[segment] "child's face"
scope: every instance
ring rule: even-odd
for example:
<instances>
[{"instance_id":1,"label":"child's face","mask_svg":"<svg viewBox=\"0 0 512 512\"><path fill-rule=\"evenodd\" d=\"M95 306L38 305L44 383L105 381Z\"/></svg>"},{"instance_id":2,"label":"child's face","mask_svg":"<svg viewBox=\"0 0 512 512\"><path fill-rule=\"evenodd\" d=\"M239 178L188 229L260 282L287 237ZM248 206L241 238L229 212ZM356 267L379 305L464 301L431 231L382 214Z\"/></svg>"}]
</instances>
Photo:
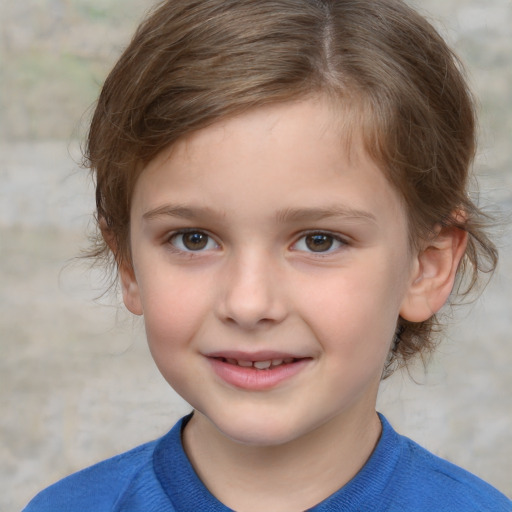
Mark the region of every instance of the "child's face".
<instances>
[{"instance_id":1,"label":"child's face","mask_svg":"<svg viewBox=\"0 0 512 512\"><path fill-rule=\"evenodd\" d=\"M121 269L125 302L131 312L144 315L149 346L160 371L176 391L224 434L237 441L253 444L277 444L297 439L333 419L360 417L374 410L377 389L401 309L412 281L415 265L409 248L406 216L397 194L354 137L350 158L327 101L308 100L262 108L201 130L161 154L146 167L135 187L131 212L131 243L134 273L127 268ZM263 368L273 361L270 370L246 366L254 362Z\"/></svg>"}]
</instances>

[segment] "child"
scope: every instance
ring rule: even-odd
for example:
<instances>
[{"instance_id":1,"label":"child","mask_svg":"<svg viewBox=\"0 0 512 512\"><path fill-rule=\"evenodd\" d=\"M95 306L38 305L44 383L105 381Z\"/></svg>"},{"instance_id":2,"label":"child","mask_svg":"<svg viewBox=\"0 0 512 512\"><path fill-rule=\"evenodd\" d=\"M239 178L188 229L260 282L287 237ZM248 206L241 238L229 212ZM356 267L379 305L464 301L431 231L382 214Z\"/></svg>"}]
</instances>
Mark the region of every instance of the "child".
<instances>
[{"instance_id":1,"label":"child","mask_svg":"<svg viewBox=\"0 0 512 512\"><path fill-rule=\"evenodd\" d=\"M453 294L465 295L478 281L481 271L495 268L496 251L482 229L484 217L467 194L468 175L475 149L473 105L456 60L437 33L422 17L398 0L168 0L143 23L105 83L90 128L87 156L97 181L97 218L100 235L92 255L98 258L111 256L118 270L125 306L134 314L143 315L149 346L158 368L170 385L190 403L194 410L162 438L66 478L35 497L25 511L304 511L511 511L512 502L484 482L398 435L374 409L380 380L414 357L432 351L436 314Z\"/></svg>"}]
</instances>

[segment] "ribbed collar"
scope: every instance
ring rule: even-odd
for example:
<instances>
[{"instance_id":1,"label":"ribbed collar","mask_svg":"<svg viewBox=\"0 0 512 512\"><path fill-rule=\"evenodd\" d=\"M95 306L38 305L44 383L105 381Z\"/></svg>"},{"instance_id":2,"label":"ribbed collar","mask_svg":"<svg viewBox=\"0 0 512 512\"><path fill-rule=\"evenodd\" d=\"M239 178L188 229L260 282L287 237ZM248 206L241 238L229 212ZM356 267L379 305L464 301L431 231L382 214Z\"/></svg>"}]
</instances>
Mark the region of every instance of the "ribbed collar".
<instances>
[{"instance_id":1,"label":"ribbed collar","mask_svg":"<svg viewBox=\"0 0 512 512\"><path fill-rule=\"evenodd\" d=\"M379 414L383 429L380 439L369 460L353 479L336 492L308 511L312 512L353 511L359 512L385 510L384 502L385 490L393 474L401 453L401 438L393 429L384 417ZM184 451L181 438L182 430L193 415L188 415L180 420L167 435L158 442L153 455L154 470L161 485L175 509L180 512L234 512L213 496L198 477Z\"/></svg>"}]
</instances>

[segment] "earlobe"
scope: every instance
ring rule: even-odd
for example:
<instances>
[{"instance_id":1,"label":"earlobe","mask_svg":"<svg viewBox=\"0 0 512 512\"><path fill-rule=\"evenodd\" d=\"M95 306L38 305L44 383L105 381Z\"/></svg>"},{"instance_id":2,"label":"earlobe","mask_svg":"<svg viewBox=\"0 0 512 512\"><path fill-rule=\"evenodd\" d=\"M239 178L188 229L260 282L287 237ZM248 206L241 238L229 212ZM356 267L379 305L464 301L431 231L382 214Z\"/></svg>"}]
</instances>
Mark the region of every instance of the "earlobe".
<instances>
[{"instance_id":1,"label":"earlobe","mask_svg":"<svg viewBox=\"0 0 512 512\"><path fill-rule=\"evenodd\" d=\"M143 314L142 302L141 304L139 289L133 269L131 265L124 263L119 267L119 271L124 303L127 309L132 313L139 316Z\"/></svg>"},{"instance_id":2,"label":"earlobe","mask_svg":"<svg viewBox=\"0 0 512 512\"><path fill-rule=\"evenodd\" d=\"M118 262L118 269L121 285L124 304L129 311L136 315L142 315L143 313L138 286L133 268L131 264L124 262L119 263L118 253L118 247L116 242L116 238L109 227L107 222L104 217L99 217L99 224L103 238L115 257L116 262Z\"/></svg>"},{"instance_id":3,"label":"earlobe","mask_svg":"<svg viewBox=\"0 0 512 512\"><path fill-rule=\"evenodd\" d=\"M435 236L425 244L424 248L419 252L414 263L410 284L400 310L400 317L411 322L422 322L427 320L440 310L447 300L454 286L457 270L466 248L467 242L467 233L462 229L455 227L440 227L436 231Z\"/></svg>"}]
</instances>

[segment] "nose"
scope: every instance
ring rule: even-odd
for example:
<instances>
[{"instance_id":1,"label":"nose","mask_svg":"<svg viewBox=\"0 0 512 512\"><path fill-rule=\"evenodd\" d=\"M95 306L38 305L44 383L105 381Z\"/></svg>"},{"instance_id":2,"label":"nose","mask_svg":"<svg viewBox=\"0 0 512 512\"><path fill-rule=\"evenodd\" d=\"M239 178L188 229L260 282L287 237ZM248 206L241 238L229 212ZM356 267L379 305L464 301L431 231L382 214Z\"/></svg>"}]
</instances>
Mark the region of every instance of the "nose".
<instances>
[{"instance_id":1,"label":"nose","mask_svg":"<svg viewBox=\"0 0 512 512\"><path fill-rule=\"evenodd\" d=\"M222 321L236 325L244 330L252 330L282 322L287 315L287 308L281 275L277 264L273 263L269 258L263 255L251 254L245 254L233 258L226 266L223 282L219 291L217 310L218 316Z\"/></svg>"}]
</instances>

